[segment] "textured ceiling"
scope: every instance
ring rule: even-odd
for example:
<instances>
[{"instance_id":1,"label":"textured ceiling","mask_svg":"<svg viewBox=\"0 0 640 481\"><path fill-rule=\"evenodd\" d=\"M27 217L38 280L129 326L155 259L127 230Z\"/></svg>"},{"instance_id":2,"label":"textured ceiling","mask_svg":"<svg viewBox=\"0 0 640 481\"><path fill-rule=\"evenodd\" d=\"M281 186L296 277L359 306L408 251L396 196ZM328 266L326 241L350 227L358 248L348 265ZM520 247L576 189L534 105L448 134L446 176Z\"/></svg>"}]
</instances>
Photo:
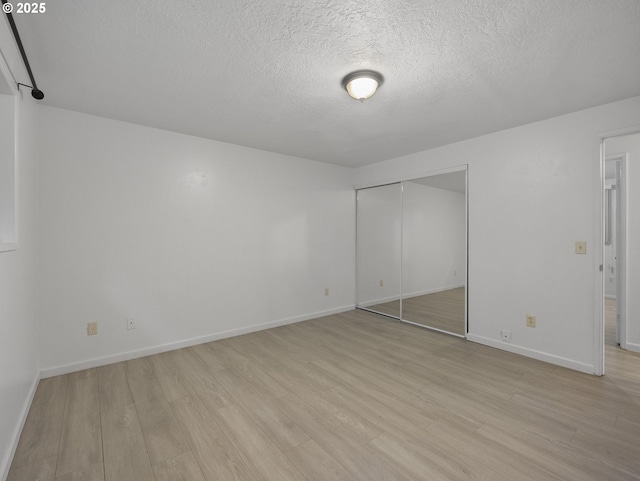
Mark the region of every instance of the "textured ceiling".
<instances>
[{"instance_id":1,"label":"textured ceiling","mask_svg":"<svg viewBox=\"0 0 640 481\"><path fill-rule=\"evenodd\" d=\"M57 0L47 3L46 14L14 15L39 86L46 93L44 104L286 154L350 166L367 164L613 101L640 95L640 0L317 0L135 0ZM379 70L386 82L374 97L362 103L350 99L339 84L344 74L363 68Z\"/></svg>"}]
</instances>

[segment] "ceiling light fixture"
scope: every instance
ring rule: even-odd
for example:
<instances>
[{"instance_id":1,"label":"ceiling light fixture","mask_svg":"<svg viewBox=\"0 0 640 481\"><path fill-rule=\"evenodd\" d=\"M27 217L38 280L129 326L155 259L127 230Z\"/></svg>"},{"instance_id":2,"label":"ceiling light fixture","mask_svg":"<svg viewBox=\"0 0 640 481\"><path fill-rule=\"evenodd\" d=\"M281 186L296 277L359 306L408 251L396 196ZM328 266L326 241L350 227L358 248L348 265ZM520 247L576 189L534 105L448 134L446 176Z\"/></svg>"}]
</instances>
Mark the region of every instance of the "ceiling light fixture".
<instances>
[{"instance_id":1,"label":"ceiling light fixture","mask_svg":"<svg viewBox=\"0 0 640 481\"><path fill-rule=\"evenodd\" d=\"M351 97L362 102L372 96L383 83L383 76L377 72L369 70L359 70L351 73L345 76L342 81L342 85Z\"/></svg>"}]
</instances>

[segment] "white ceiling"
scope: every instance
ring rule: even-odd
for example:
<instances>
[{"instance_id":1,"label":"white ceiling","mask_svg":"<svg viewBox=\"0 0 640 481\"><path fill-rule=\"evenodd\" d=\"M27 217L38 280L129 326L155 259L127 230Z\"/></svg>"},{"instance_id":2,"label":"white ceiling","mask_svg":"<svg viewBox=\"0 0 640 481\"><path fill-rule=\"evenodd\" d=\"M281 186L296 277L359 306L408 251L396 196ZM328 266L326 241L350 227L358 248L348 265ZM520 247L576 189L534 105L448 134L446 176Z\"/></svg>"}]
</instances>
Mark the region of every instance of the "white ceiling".
<instances>
[{"instance_id":1,"label":"white ceiling","mask_svg":"<svg viewBox=\"0 0 640 481\"><path fill-rule=\"evenodd\" d=\"M206 0L57 0L46 3L46 14L14 15L40 89L46 93L44 104L301 157L350 166L360 166L613 101L640 95L640 1L634 0ZM385 83L374 97L362 103L350 99L339 84L345 74L360 68L376 69L385 76Z\"/></svg>"}]
</instances>

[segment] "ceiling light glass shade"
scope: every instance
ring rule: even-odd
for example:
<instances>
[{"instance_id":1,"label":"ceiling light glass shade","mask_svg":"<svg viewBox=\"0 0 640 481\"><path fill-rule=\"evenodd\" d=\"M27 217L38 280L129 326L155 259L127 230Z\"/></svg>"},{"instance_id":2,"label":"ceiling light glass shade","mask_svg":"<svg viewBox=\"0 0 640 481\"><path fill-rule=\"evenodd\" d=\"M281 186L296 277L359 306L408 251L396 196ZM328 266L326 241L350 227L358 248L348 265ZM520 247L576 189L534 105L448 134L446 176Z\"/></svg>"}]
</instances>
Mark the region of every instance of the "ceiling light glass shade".
<instances>
[{"instance_id":1,"label":"ceiling light glass shade","mask_svg":"<svg viewBox=\"0 0 640 481\"><path fill-rule=\"evenodd\" d=\"M344 77L342 84L343 86L351 97L357 100L364 101L372 96L382 84L384 78L378 72L366 70L354 72Z\"/></svg>"}]
</instances>

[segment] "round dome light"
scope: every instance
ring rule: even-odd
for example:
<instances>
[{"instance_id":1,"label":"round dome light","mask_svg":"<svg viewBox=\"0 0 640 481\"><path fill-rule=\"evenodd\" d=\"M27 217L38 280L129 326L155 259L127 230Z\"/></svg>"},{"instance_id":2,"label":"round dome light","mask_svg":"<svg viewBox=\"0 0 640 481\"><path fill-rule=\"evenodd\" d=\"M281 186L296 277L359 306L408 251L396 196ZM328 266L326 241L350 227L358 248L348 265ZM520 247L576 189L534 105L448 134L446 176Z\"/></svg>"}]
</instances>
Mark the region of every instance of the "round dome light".
<instances>
[{"instance_id":1,"label":"round dome light","mask_svg":"<svg viewBox=\"0 0 640 481\"><path fill-rule=\"evenodd\" d=\"M351 97L357 100L363 101L371 97L383 83L383 78L381 74L377 72L368 70L360 70L349 74L343 78L342 85Z\"/></svg>"}]
</instances>

